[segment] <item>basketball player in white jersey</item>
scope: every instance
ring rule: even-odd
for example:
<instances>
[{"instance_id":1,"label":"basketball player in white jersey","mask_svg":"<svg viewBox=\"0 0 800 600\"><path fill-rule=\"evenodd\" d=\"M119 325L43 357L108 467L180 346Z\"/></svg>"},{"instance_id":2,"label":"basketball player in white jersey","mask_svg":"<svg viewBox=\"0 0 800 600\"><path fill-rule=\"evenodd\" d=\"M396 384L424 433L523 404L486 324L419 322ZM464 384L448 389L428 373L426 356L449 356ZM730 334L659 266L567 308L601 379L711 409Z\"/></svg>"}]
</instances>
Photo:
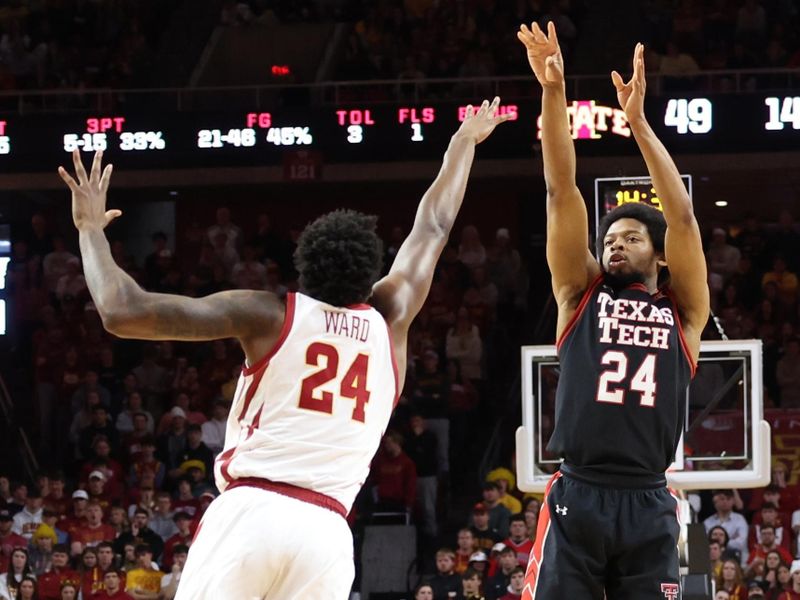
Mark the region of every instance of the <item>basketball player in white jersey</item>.
<instances>
[{"instance_id":1,"label":"basketball player in white jersey","mask_svg":"<svg viewBox=\"0 0 800 600\"><path fill-rule=\"evenodd\" d=\"M236 337L247 357L229 415L224 449L214 467L220 494L204 515L182 575L176 600L265 599L306 598L340 600L348 597L354 573L351 534L345 518L362 484L399 395L406 370L407 329L425 301L437 263L462 202L476 146L507 118L497 114L499 98L492 103L485 101L477 112L469 106L464 122L452 138L438 176L420 202L413 229L401 247L387 276L379 280L382 252L374 218L351 211L334 211L312 222L301 235L295 255L302 293L289 293L285 302L266 291L230 290L199 299L144 291L114 262L103 229L122 212L105 206L112 166L101 167L102 155L97 153L88 176L77 151L73 155L77 182L61 167L58 172L72 192L72 205L88 287L106 329L116 336L136 339L198 341Z\"/></svg>"}]
</instances>

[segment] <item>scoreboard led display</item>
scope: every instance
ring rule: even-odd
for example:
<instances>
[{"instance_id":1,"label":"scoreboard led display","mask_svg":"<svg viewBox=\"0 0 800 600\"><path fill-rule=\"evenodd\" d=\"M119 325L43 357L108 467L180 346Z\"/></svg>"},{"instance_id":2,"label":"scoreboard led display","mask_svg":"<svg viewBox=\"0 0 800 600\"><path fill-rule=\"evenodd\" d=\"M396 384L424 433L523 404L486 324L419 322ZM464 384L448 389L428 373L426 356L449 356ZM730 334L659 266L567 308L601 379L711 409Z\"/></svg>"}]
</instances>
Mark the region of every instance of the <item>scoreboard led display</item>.
<instances>
[{"instance_id":1,"label":"scoreboard led display","mask_svg":"<svg viewBox=\"0 0 800 600\"><path fill-rule=\"evenodd\" d=\"M257 110L205 112L135 112L81 115L68 114L24 115L0 114L0 173L50 171L66 161L66 154L76 148L88 154L101 149L107 152L107 159L124 168L200 168L218 166L281 166L288 152L307 151L319 154L325 163L439 159L449 139L465 116L466 103L422 103L270 108ZM742 153L795 150L800 142L800 96L750 94L701 97L665 96L648 98L646 105L647 119L672 153ZM638 154L625 114L611 100L571 99L566 107L578 155L613 156ZM511 118L486 143L481 155L487 158L526 158L538 153L541 111L538 99L502 103L499 110Z\"/></svg>"}]
</instances>

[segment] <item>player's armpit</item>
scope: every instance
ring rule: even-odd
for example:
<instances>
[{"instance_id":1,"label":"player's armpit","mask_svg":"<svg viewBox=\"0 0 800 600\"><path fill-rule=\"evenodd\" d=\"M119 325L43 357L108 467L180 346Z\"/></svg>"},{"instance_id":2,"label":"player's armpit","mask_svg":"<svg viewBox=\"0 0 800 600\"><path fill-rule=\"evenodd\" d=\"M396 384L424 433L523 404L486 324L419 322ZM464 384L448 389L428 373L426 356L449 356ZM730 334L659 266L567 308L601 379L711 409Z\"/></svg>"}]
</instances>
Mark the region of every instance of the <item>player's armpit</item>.
<instances>
[{"instance_id":1,"label":"player's armpit","mask_svg":"<svg viewBox=\"0 0 800 600\"><path fill-rule=\"evenodd\" d=\"M242 290L229 290L198 299L175 295L146 292L142 291L128 302L110 311L104 318L106 329L117 337L156 340L201 341L228 338L247 339L258 335L267 336L282 325L284 306L274 294L264 291Z\"/></svg>"}]
</instances>

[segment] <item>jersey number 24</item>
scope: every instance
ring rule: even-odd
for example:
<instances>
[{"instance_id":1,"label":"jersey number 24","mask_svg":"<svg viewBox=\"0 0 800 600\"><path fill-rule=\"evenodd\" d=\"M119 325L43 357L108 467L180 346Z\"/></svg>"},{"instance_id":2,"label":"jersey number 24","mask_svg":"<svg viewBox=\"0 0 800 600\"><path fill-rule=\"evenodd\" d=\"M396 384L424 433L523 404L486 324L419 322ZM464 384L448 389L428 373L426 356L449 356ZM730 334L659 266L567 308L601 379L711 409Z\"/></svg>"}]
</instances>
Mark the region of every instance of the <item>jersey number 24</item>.
<instances>
[{"instance_id":1,"label":"jersey number 24","mask_svg":"<svg viewBox=\"0 0 800 600\"><path fill-rule=\"evenodd\" d=\"M602 372L599 379L596 398L598 402L623 405L625 396L625 384L618 387L612 385L622 383L628 377L628 358L622 351L608 350L602 355L601 364L613 367ZM648 354L631 379L627 386L631 391L640 392L640 406L654 407L656 395L655 367L656 363L656 354Z\"/></svg>"},{"instance_id":2,"label":"jersey number 24","mask_svg":"<svg viewBox=\"0 0 800 600\"><path fill-rule=\"evenodd\" d=\"M333 393L324 390L316 391L319 387L338 377L339 357L337 349L332 345L320 342L311 343L306 352L306 364L312 366L320 366L320 359L324 359L324 367L305 378L302 382L299 403L300 408L329 414L333 414ZM366 389L369 360L369 355L359 353L342 378L340 384L339 393L341 397L355 399L355 405L351 418L363 423L365 419L365 404L369 401L370 391Z\"/></svg>"}]
</instances>

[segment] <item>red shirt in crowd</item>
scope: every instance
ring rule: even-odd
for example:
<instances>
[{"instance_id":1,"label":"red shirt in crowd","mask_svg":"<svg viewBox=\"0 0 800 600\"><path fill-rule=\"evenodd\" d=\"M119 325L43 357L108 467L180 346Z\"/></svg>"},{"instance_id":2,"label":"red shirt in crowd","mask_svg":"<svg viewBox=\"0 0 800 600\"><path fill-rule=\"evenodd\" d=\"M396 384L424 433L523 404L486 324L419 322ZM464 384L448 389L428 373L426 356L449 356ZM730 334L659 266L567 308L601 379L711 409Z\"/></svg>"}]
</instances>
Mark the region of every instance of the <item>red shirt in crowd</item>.
<instances>
[{"instance_id":1,"label":"red shirt in crowd","mask_svg":"<svg viewBox=\"0 0 800 600\"><path fill-rule=\"evenodd\" d=\"M84 599L89 598L93 598L94 593L104 590L104 572L99 567L95 567L83 573L81 588Z\"/></svg>"},{"instance_id":2,"label":"red shirt in crowd","mask_svg":"<svg viewBox=\"0 0 800 600\"><path fill-rule=\"evenodd\" d=\"M38 577L38 587L40 600L61 600L60 586L68 580L78 586L80 581L80 576L78 572L68 568L61 570L55 568L51 571L43 574Z\"/></svg>"},{"instance_id":3,"label":"red shirt in crowd","mask_svg":"<svg viewBox=\"0 0 800 600\"><path fill-rule=\"evenodd\" d=\"M412 460L403 452L394 457L390 456L387 452L381 451L376 457L373 465L372 472L377 487L379 502L395 502L403 504L407 508L413 508L416 495L416 467Z\"/></svg>"},{"instance_id":4,"label":"red shirt in crowd","mask_svg":"<svg viewBox=\"0 0 800 600\"><path fill-rule=\"evenodd\" d=\"M94 547L104 541L114 541L116 538L116 530L110 525L102 523L94 528L87 525L74 529L71 535L71 541L76 542L80 542L85 547Z\"/></svg>"},{"instance_id":5,"label":"red shirt in crowd","mask_svg":"<svg viewBox=\"0 0 800 600\"><path fill-rule=\"evenodd\" d=\"M472 553L463 554L457 550L455 554L454 573L461 575L468 568L469 564L469 559Z\"/></svg>"},{"instance_id":6,"label":"red shirt in crowd","mask_svg":"<svg viewBox=\"0 0 800 600\"><path fill-rule=\"evenodd\" d=\"M63 494L60 498L56 498L51 494L43 498L43 508L51 510L61 519L65 517L69 511L71 506L71 499Z\"/></svg>"},{"instance_id":7,"label":"red shirt in crowd","mask_svg":"<svg viewBox=\"0 0 800 600\"><path fill-rule=\"evenodd\" d=\"M514 542L510 537L501 542L505 545L514 549L517 555L517 559L520 566L527 568L529 556L533 549L533 541L526 539L519 543Z\"/></svg>"},{"instance_id":8,"label":"red shirt in crowd","mask_svg":"<svg viewBox=\"0 0 800 600\"><path fill-rule=\"evenodd\" d=\"M163 551L162 570L166 572L170 572L173 562L173 550L175 545L183 544L189 546L192 541L192 534L183 536L178 532L166 540Z\"/></svg>"},{"instance_id":9,"label":"red shirt in crowd","mask_svg":"<svg viewBox=\"0 0 800 600\"><path fill-rule=\"evenodd\" d=\"M800 593L791 590L787 590L782 593L778 596L778 600L800 600Z\"/></svg>"},{"instance_id":10,"label":"red shirt in crowd","mask_svg":"<svg viewBox=\"0 0 800 600\"><path fill-rule=\"evenodd\" d=\"M789 552L782 546L776 544L773 548L766 549L760 544L750 549L750 554L748 560L748 564L751 564L754 560L756 558L766 559L768 552L775 551L779 553L783 562L790 565L793 561L793 558Z\"/></svg>"},{"instance_id":11,"label":"red shirt in crowd","mask_svg":"<svg viewBox=\"0 0 800 600\"><path fill-rule=\"evenodd\" d=\"M23 537L15 533L11 532L5 536L0 536L0 574L5 573L7 570L12 552L15 547L21 547L28 548L28 541Z\"/></svg>"}]
</instances>

